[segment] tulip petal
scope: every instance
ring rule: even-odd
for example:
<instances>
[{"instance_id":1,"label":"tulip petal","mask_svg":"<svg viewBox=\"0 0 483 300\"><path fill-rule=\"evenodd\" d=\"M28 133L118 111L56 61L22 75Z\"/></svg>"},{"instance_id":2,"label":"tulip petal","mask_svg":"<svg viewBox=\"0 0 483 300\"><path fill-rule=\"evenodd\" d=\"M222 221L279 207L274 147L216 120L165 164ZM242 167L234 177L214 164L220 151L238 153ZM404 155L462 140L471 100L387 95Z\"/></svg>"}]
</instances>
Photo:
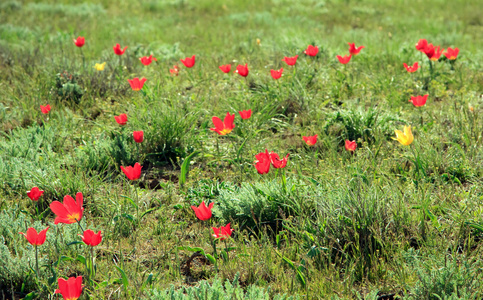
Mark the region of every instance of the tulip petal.
<instances>
[{"instance_id":1,"label":"tulip petal","mask_svg":"<svg viewBox=\"0 0 483 300\"><path fill-rule=\"evenodd\" d=\"M70 195L66 195L64 198L63 204L69 214L72 214L79 211L79 207L77 203L75 201Z\"/></svg>"},{"instance_id":2,"label":"tulip petal","mask_svg":"<svg viewBox=\"0 0 483 300\"><path fill-rule=\"evenodd\" d=\"M214 116L212 119L213 125L214 123L215 128L211 130L220 130L220 131L224 129L224 124L219 117Z\"/></svg>"}]
</instances>

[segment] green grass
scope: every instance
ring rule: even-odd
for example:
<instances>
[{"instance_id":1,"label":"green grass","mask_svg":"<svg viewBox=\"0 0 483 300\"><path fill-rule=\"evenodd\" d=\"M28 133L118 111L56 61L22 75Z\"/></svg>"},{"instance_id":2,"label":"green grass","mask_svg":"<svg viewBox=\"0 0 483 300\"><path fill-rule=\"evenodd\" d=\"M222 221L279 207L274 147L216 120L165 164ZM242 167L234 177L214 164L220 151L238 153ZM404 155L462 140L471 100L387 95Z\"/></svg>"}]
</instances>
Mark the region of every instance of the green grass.
<instances>
[{"instance_id":1,"label":"green grass","mask_svg":"<svg viewBox=\"0 0 483 300\"><path fill-rule=\"evenodd\" d=\"M84 276L82 299L242 299L478 299L482 297L483 177L482 22L480 1L350 1L279 0L265 1L83 1L3 1L0 5L0 288L6 298L51 299L59 277ZM95 248L97 274L88 281L89 254L77 225L55 225L49 203L83 192L85 213L81 226L103 233L103 242ZM444 48L457 46L461 52L453 66L443 55L430 78L428 59L413 47L421 37ZM267 149L290 158L283 174L272 167L269 174L259 175L253 165L255 155ZM50 226L45 245L39 246L40 278L35 277L35 250L19 233L32 226L38 230ZM224 137L211 131L213 115L223 119L227 112L235 113L235 129ZM214 202L213 217L204 223L197 220L190 206L202 203ZM130 183L119 168L139 161L143 167L141 180ZM211 227L225 226L229 221L235 230L231 239L214 243ZM406 125L413 126L414 142L406 147L391 138ZM340 65L335 56L348 54L348 41L366 47L346 65ZM37 205L25 196L34 185L46 191ZM147 77L143 91L133 92L126 79ZM408 100L411 96L429 94L427 105L416 109ZM232 73L236 65L248 63L250 73L246 79ZM418 61L423 69L409 75L401 64ZM314 59L302 53L309 44L318 45L321 51ZM196 66L187 70L178 59L196 55ZM346 138L359 144L353 156L343 148ZM144 130L145 142L137 145L132 138L133 130ZM319 134L315 147L306 146L301 136ZM152 53L158 61L143 67L138 58ZM299 54L296 68L287 66L281 58ZM116 43L129 47L120 59L111 49ZM128 124L121 128L113 118L122 113L128 114ZM277 82L270 77L270 70L284 68L284 76ZM71 39L85 35L86 45L79 50ZM242 121L237 111L252 109L252 118ZM217 66L232 63L232 72L224 75ZM39 106L49 103L53 110L42 116ZM172 65L180 66L179 77L169 76ZM105 71L97 72L92 66L106 61Z\"/></svg>"}]
</instances>

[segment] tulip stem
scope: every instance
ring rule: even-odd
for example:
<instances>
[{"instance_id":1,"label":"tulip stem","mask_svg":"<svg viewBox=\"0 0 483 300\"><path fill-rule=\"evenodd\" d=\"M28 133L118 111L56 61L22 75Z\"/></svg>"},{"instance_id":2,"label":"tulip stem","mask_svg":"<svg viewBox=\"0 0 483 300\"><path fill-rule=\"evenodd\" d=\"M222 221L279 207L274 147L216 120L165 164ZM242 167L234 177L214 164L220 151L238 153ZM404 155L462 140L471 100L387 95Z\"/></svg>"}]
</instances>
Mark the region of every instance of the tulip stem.
<instances>
[{"instance_id":1,"label":"tulip stem","mask_svg":"<svg viewBox=\"0 0 483 300\"><path fill-rule=\"evenodd\" d=\"M218 273L218 259L217 254L216 243L217 239L214 239L213 242L213 256L215 259L215 269Z\"/></svg>"},{"instance_id":2,"label":"tulip stem","mask_svg":"<svg viewBox=\"0 0 483 300\"><path fill-rule=\"evenodd\" d=\"M82 48L80 48L80 50L82 58L83 72L85 69L85 58Z\"/></svg>"},{"instance_id":3,"label":"tulip stem","mask_svg":"<svg viewBox=\"0 0 483 300\"><path fill-rule=\"evenodd\" d=\"M220 159L220 155L219 144L219 134L216 138L216 143L217 153L218 159Z\"/></svg>"},{"instance_id":4,"label":"tulip stem","mask_svg":"<svg viewBox=\"0 0 483 300\"><path fill-rule=\"evenodd\" d=\"M314 149L312 153L313 153L313 162L314 164L312 168L312 178L315 179L315 169L318 168L318 158L317 160L318 152L318 148L317 150L314 146Z\"/></svg>"},{"instance_id":5,"label":"tulip stem","mask_svg":"<svg viewBox=\"0 0 483 300\"><path fill-rule=\"evenodd\" d=\"M79 226L81 230L81 234L83 234L84 230L80 223L80 220L76 220L78 225L79 225Z\"/></svg>"},{"instance_id":6,"label":"tulip stem","mask_svg":"<svg viewBox=\"0 0 483 300\"><path fill-rule=\"evenodd\" d=\"M227 256L225 257L227 257L227 261L229 261L229 256L227 243L227 239L224 240L225 246L225 252Z\"/></svg>"},{"instance_id":7,"label":"tulip stem","mask_svg":"<svg viewBox=\"0 0 483 300\"><path fill-rule=\"evenodd\" d=\"M282 188L285 195L287 193L286 180L285 173L284 169L281 169L280 171L282 184Z\"/></svg>"},{"instance_id":8,"label":"tulip stem","mask_svg":"<svg viewBox=\"0 0 483 300\"><path fill-rule=\"evenodd\" d=\"M90 280L91 279L92 281L95 276L94 258L94 253L93 248L95 247L91 246L90 247L91 264Z\"/></svg>"},{"instance_id":9,"label":"tulip stem","mask_svg":"<svg viewBox=\"0 0 483 300\"><path fill-rule=\"evenodd\" d=\"M37 279L39 279L39 273L38 258L38 245L35 245L35 253L36 267L36 271Z\"/></svg>"}]
</instances>

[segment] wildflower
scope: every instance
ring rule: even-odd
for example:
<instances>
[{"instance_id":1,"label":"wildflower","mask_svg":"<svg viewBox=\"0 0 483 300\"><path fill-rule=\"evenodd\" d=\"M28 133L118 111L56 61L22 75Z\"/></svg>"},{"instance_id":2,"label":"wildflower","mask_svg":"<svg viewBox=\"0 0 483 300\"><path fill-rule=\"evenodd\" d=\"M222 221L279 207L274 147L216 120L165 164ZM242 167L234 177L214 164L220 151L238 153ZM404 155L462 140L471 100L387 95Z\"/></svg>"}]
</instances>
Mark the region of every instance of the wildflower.
<instances>
[{"instance_id":1,"label":"wildflower","mask_svg":"<svg viewBox=\"0 0 483 300\"><path fill-rule=\"evenodd\" d=\"M169 69L171 75L174 76L178 76L179 72L178 66L176 64L175 66L174 64L173 69Z\"/></svg>"},{"instance_id":2,"label":"wildflower","mask_svg":"<svg viewBox=\"0 0 483 300\"><path fill-rule=\"evenodd\" d=\"M153 57L152 53L149 57L145 56L140 58L139 59L143 65L147 66L151 64L153 60L156 61L157 61L157 59Z\"/></svg>"},{"instance_id":3,"label":"wildflower","mask_svg":"<svg viewBox=\"0 0 483 300\"><path fill-rule=\"evenodd\" d=\"M261 41L258 37L256 40L257 45L260 46L261 46Z\"/></svg>"},{"instance_id":4,"label":"wildflower","mask_svg":"<svg viewBox=\"0 0 483 300\"><path fill-rule=\"evenodd\" d=\"M39 201L37 200L41 197L44 192L45 191L41 190L37 187L33 187L30 191L27 191L27 196L33 201Z\"/></svg>"},{"instance_id":5,"label":"wildflower","mask_svg":"<svg viewBox=\"0 0 483 300\"><path fill-rule=\"evenodd\" d=\"M337 58L341 64L347 64L350 60L352 56L353 55L346 55L342 57L343 56L337 55Z\"/></svg>"},{"instance_id":6,"label":"wildflower","mask_svg":"<svg viewBox=\"0 0 483 300\"><path fill-rule=\"evenodd\" d=\"M289 157L289 154L288 154L282 159L281 160L278 154L277 153L273 152L272 152L270 154L270 159L272 164L274 168L283 168L286 166L288 157Z\"/></svg>"},{"instance_id":7,"label":"wildflower","mask_svg":"<svg viewBox=\"0 0 483 300\"><path fill-rule=\"evenodd\" d=\"M46 106L40 105L41 112L44 114L48 114L50 112L51 108L51 107L48 103Z\"/></svg>"},{"instance_id":8,"label":"wildflower","mask_svg":"<svg viewBox=\"0 0 483 300\"><path fill-rule=\"evenodd\" d=\"M269 171L271 162L270 155L268 152L267 148L265 151L266 152L262 152L254 156L257 160L255 162L255 166L259 174L267 174Z\"/></svg>"},{"instance_id":9,"label":"wildflower","mask_svg":"<svg viewBox=\"0 0 483 300\"><path fill-rule=\"evenodd\" d=\"M46 238L46 234L49 228L49 227L46 228L38 233L37 232L34 228L31 227L27 229L27 233L19 232L19 234L21 234L25 236L30 244L34 246L39 246L43 244L45 242Z\"/></svg>"},{"instance_id":10,"label":"wildflower","mask_svg":"<svg viewBox=\"0 0 483 300\"><path fill-rule=\"evenodd\" d=\"M424 48L423 52L427 55L428 59L432 60L433 61L437 61L440 57L444 50L445 49L441 49L440 46L435 47L431 44L429 44Z\"/></svg>"},{"instance_id":11,"label":"wildflower","mask_svg":"<svg viewBox=\"0 0 483 300\"><path fill-rule=\"evenodd\" d=\"M249 119L251 117L252 111L250 108L249 110L247 110L239 111L239 113L242 119Z\"/></svg>"},{"instance_id":12,"label":"wildflower","mask_svg":"<svg viewBox=\"0 0 483 300\"><path fill-rule=\"evenodd\" d=\"M345 140L345 149L348 151L354 152L356 150L357 146L357 145L356 141L353 141Z\"/></svg>"},{"instance_id":13,"label":"wildflower","mask_svg":"<svg viewBox=\"0 0 483 300\"><path fill-rule=\"evenodd\" d=\"M143 131L134 131L133 134L134 141L137 143L142 143L144 139L144 135Z\"/></svg>"},{"instance_id":14,"label":"wildflower","mask_svg":"<svg viewBox=\"0 0 483 300\"><path fill-rule=\"evenodd\" d=\"M272 78L276 80L280 78L281 78L283 72L283 68L281 68L281 69L277 71L272 69L270 70Z\"/></svg>"},{"instance_id":15,"label":"wildflower","mask_svg":"<svg viewBox=\"0 0 483 300\"><path fill-rule=\"evenodd\" d=\"M96 63L94 67L97 71L103 71L105 67L106 63L106 62L101 63L103 64Z\"/></svg>"},{"instance_id":16,"label":"wildflower","mask_svg":"<svg viewBox=\"0 0 483 300\"><path fill-rule=\"evenodd\" d=\"M404 126L404 134L403 132L399 130L395 130L396 136L397 137L392 139L399 141L402 145L408 146L412 143L414 139L413 135L411 131L411 126Z\"/></svg>"},{"instance_id":17,"label":"wildflower","mask_svg":"<svg viewBox=\"0 0 483 300\"><path fill-rule=\"evenodd\" d=\"M297 61L298 55L293 56L295 57L283 57L285 58L281 60L284 61L287 65L291 66L295 65Z\"/></svg>"},{"instance_id":18,"label":"wildflower","mask_svg":"<svg viewBox=\"0 0 483 300\"><path fill-rule=\"evenodd\" d=\"M64 196L63 204L58 201L53 201L50 205L51 209L57 217L54 221L55 224L61 223L68 224L78 222L82 219L83 211L84 211L83 204L83 196L80 192L76 194L76 201L69 195Z\"/></svg>"},{"instance_id":19,"label":"wildflower","mask_svg":"<svg viewBox=\"0 0 483 300\"><path fill-rule=\"evenodd\" d=\"M214 204L213 202L208 205L210 206L207 207L204 202L203 200L202 203L198 206L200 207L192 206L190 207L194 210L196 217L202 221L205 221L211 218L212 216L212 212L211 210Z\"/></svg>"},{"instance_id":20,"label":"wildflower","mask_svg":"<svg viewBox=\"0 0 483 300\"><path fill-rule=\"evenodd\" d=\"M184 67L190 68L194 66L195 62L195 56L194 54L191 58L187 57L184 60L182 59L179 60L186 66Z\"/></svg>"},{"instance_id":21,"label":"wildflower","mask_svg":"<svg viewBox=\"0 0 483 300\"><path fill-rule=\"evenodd\" d=\"M355 55L359 54L362 49L366 47L365 46L361 46L357 48L355 47L355 43L348 43L349 47L349 51L351 55Z\"/></svg>"},{"instance_id":22,"label":"wildflower","mask_svg":"<svg viewBox=\"0 0 483 300\"><path fill-rule=\"evenodd\" d=\"M316 56L318 54L319 50L317 46L308 45L307 49L303 52L307 55L312 56Z\"/></svg>"},{"instance_id":23,"label":"wildflower","mask_svg":"<svg viewBox=\"0 0 483 300\"><path fill-rule=\"evenodd\" d=\"M416 62L412 65L414 66L409 66L405 63L403 63L404 66L406 70L410 73L416 72L417 71L419 67L418 62Z\"/></svg>"},{"instance_id":24,"label":"wildflower","mask_svg":"<svg viewBox=\"0 0 483 300\"><path fill-rule=\"evenodd\" d=\"M427 94L423 96L410 97L412 98L409 100L408 101L412 103L415 107L420 107L425 105L427 100L428 94Z\"/></svg>"},{"instance_id":25,"label":"wildflower","mask_svg":"<svg viewBox=\"0 0 483 300\"><path fill-rule=\"evenodd\" d=\"M440 50L440 46L439 46L435 47L435 49L434 53L430 59L430 60L435 61L439 60L440 57L444 50L442 47Z\"/></svg>"},{"instance_id":26,"label":"wildflower","mask_svg":"<svg viewBox=\"0 0 483 300\"><path fill-rule=\"evenodd\" d=\"M225 240L225 239L230 237L233 231L234 230L230 228L230 224L229 222L226 226L218 228L214 227L212 227L214 233L212 235L213 237L218 238L221 240Z\"/></svg>"},{"instance_id":27,"label":"wildflower","mask_svg":"<svg viewBox=\"0 0 483 300\"><path fill-rule=\"evenodd\" d=\"M124 113L118 116L114 116L115 119L118 124L122 126L126 124L128 120L127 115Z\"/></svg>"},{"instance_id":28,"label":"wildflower","mask_svg":"<svg viewBox=\"0 0 483 300\"><path fill-rule=\"evenodd\" d=\"M308 146L312 146L316 144L317 143L317 139L318 135L317 134L313 136L304 136L302 137L305 142Z\"/></svg>"},{"instance_id":29,"label":"wildflower","mask_svg":"<svg viewBox=\"0 0 483 300\"><path fill-rule=\"evenodd\" d=\"M416 45L417 46L415 46L418 51L424 52L424 50L428 44L428 43L426 39L420 39Z\"/></svg>"},{"instance_id":30,"label":"wildflower","mask_svg":"<svg viewBox=\"0 0 483 300\"><path fill-rule=\"evenodd\" d=\"M228 65L223 65L219 66L219 68L222 72L227 73L229 73L231 69L231 64L226 64Z\"/></svg>"},{"instance_id":31,"label":"wildflower","mask_svg":"<svg viewBox=\"0 0 483 300\"><path fill-rule=\"evenodd\" d=\"M243 65L238 65L235 71L235 73L238 73L239 75L244 77L248 76L249 72L247 65L246 63L244 67Z\"/></svg>"},{"instance_id":32,"label":"wildflower","mask_svg":"<svg viewBox=\"0 0 483 300\"><path fill-rule=\"evenodd\" d=\"M134 166L135 167L128 166L124 167L122 166L120 167L123 172L127 177L130 180L136 180L140 178L141 174L141 170L142 166L138 163L136 162Z\"/></svg>"},{"instance_id":33,"label":"wildflower","mask_svg":"<svg viewBox=\"0 0 483 300\"><path fill-rule=\"evenodd\" d=\"M128 81L132 89L132 90L137 91L141 90L143 87L143 86L147 79L145 78L140 79L138 78L134 78L131 80L128 79Z\"/></svg>"},{"instance_id":34,"label":"wildflower","mask_svg":"<svg viewBox=\"0 0 483 300\"><path fill-rule=\"evenodd\" d=\"M89 246L93 247L96 246L101 243L102 239L102 236L101 231L97 231L99 232L96 234L90 229L88 229L84 231L83 236L81 236L84 243Z\"/></svg>"},{"instance_id":35,"label":"wildflower","mask_svg":"<svg viewBox=\"0 0 483 300\"><path fill-rule=\"evenodd\" d=\"M121 47L119 43L117 43L113 48L115 54L120 56L121 54L122 56L128 47L127 46L122 49L121 51Z\"/></svg>"},{"instance_id":36,"label":"wildflower","mask_svg":"<svg viewBox=\"0 0 483 300\"><path fill-rule=\"evenodd\" d=\"M66 280L62 278L58 278L58 283L59 289L55 289L55 293L59 293L63 296L64 300L77 300L80 296L82 292L82 276L77 276L79 277L71 277L67 280Z\"/></svg>"},{"instance_id":37,"label":"wildflower","mask_svg":"<svg viewBox=\"0 0 483 300\"><path fill-rule=\"evenodd\" d=\"M228 111L222 123L221 119L215 116L212 119L215 128L211 128L209 129L216 132L220 135L225 135L230 133L235 127L234 122L235 114L231 115L230 114Z\"/></svg>"},{"instance_id":38,"label":"wildflower","mask_svg":"<svg viewBox=\"0 0 483 300\"><path fill-rule=\"evenodd\" d=\"M80 36L78 38L73 40L75 45L80 48L81 46L82 48L85 43L85 38Z\"/></svg>"},{"instance_id":39,"label":"wildflower","mask_svg":"<svg viewBox=\"0 0 483 300\"><path fill-rule=\"evenodd\" d=\"M447 59L452 60L456 60L457 56L458 56L459 50L458 48L453 49L449 47L445 53L443 54L445 55Z\"/></svg>"}]
</instances>

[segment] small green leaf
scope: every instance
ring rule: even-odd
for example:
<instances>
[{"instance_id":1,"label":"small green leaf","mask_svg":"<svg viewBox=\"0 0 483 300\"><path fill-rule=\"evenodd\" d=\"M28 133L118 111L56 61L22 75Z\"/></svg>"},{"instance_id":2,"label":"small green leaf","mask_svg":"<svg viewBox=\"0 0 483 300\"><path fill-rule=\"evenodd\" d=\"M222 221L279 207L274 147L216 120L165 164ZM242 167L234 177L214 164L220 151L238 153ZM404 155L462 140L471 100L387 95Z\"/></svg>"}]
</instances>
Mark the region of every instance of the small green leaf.
<instances>
[{"instance_id":1,"label":"small green leaf","mask_svg":"<svg viewBox=\"0 0 483 300\"><path fill-rule=\"evenodd\" d=\"M186 157L181 166L181 170L179 180L179 184L180 184L182 188L186 182L189 171L190 163L191 159L195 156L200 153L199 151L195 151L188 156Z\"/></svg>"},{"instance_id":2,"label":"small green leaf","mask_svg":"<svg viewBox=\"0 0 483 300\"><path fill-rule=\"evenodd\" d=\"M66 246L68 246L77 244L81 244L84 242L78 241L73 241L71 242L66 244Z\"/></svg>"},{"instance_id":3,"label":"small green leaf","mask_svg":"<svg viewBox=\"0 0 483 300\"><path fill-rule=\"evenodd\" d=\"M483 232L483 226L479 224L469 222L465 222L465 224L478 230L482 232Z\"/></svg>"},{"instance_id":4,"label":"small green leaf","mask_svg":"<svg viewBox=\"0 0 483 300\"><path fill-rule=\"evenodd\" d=\"M128 199L131 203L137 210L138 206L131 198L127 196L121 195L121 197Z\"/></svg>"},{"instance_id":5,"label":"small green leaf","mask_svg":"<svg viewBox=\"0 0 483 300\"><path fill-rule=\"evenodd\" d=\"M139 218L139 221L142 220L143 217L147 214L153 212L153 211L158 209L158 207L154 207L156 208L152 208L147 210L142 214L141 215Z\"/></svg>"},{"instance_id":6,"label":"small green leaf","mask_svg":"<svg viewBox=\"0 0 483 300\"><path fill-rule=\"evenodd\" d=\"M80 255L78 255L76 259L78 261L85 265L86 264L86 260L84 256Z\"/></svg>"},{"instance_id":7,"label":"small green leaf","mask_svg":"<svg viewBox=\"0 0 483 300\"><path fill-rule=\"evenodd\" d=\"M125 273L120 267L116 266L115 266L121 274L122 283L123 283L125 291L126 290L127 290L128 285L129 287L129 282L127 277Z\"/></svg>"},{"instance_id":8,"label":"small green leaf","mask_svg":"<svg viewBox=\"0 0 483 300\"><path fill-rule=\"evenodd\" d=\"M207 254L205 255L212 264L215 264L216 263L216 259L211 255L209 254Z\"/></svg>"}]
</instances>

